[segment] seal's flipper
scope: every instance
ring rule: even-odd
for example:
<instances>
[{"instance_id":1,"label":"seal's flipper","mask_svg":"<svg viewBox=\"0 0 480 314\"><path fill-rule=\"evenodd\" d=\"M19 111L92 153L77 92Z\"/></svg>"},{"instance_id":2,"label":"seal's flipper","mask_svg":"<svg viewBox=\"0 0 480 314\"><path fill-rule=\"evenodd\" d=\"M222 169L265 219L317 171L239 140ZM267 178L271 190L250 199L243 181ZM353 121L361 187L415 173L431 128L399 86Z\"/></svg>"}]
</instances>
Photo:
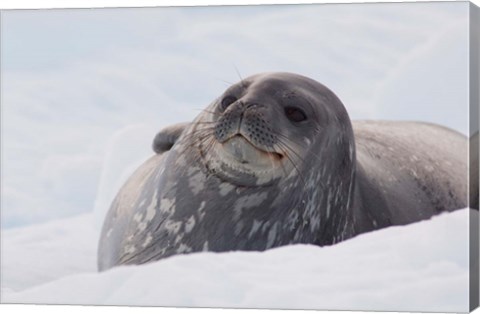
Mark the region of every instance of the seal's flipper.
<instances>
[{"instance_id":1,"label":"seal's flipper","mask_svg":"<svg viewBox=\"0 0 480 314\"><path fill-rule=\"evenodd\" d=\"M190 123L186 122L184 123L180 123L170 126L163 129L158 133L156 135L153 141L152 146L153 150L158 154L160 154L170 150L185 129Z\"/></svg>"}]
</instances>

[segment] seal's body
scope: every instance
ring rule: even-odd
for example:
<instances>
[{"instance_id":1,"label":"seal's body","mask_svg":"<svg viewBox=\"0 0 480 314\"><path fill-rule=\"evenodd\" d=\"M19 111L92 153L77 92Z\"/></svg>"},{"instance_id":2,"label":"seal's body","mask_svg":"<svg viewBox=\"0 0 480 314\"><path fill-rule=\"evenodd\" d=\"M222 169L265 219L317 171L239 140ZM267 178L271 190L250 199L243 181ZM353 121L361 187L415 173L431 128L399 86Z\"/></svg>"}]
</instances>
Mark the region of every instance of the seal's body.
<instances>
[{"instance_id":1,"label":"seal's body","mask_svg":"<svg viewBox=\"0 0 480 314\"><path fill-rule=\"evenodd\" d=\"M263 250L293 243L333 244L361 233L393 225L401 225L428 218L438 213L467 207L467 138L453 131L431 124L408 122L357 122L352 125L343 104L332 92L318 82L295 74L275 73L252 76L231 87L191 123L173 126L159 133L154 140L154 150L158 153L141 166L120 190L107 215L99 244L99 270L122 264L140 264L177 254L202 251Z\"/></svg>"},{"instance_id":2,"label":"seal's body","mask_svg":"<svg viewBox=\"0 0 480 314\"><path fill-rule=\"evenodd\" d=\"M456 132L441 126L426 123L382 121L357 121L353 123L356 142L357 159L356 168L356 184L352 209L355 219L355 234L395 225L402 225L429 218L438 213L468 207L467 184L468 169L467 164L468 146L466 137Z\"/></svg>"}]
</instances>

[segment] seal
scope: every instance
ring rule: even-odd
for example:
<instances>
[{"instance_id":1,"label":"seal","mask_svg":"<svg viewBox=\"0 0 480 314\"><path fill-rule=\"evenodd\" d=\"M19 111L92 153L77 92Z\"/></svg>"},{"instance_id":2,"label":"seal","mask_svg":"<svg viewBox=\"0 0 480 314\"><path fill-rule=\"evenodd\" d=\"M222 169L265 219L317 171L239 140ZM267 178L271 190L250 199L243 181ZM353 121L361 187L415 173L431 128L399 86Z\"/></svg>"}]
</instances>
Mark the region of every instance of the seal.
<instances>
[{"instance_id":1,"label":"seal","mask_svg":"<svg viewBox=\"0 0 480 314\"><path fill-rule=\"evenodd\" d=\"M153 145L156 154L139 167L118 193L106 217L99 244L98 266L101 271L117 265L146 263L178 254L206 251L220 252L236 250L262 250L290 244L307 243L321 246L334 244L362 233L394 225L402 225L425 219L439 213L466 207L468 202L467 138L458 133L438 125L415 122L359 121L352 123L342 102L331 90L310 78L290 73L265 73L252 76L230 87L192 122L173 126L161 131L155 138Z\"/></svg>"}]
</instances>

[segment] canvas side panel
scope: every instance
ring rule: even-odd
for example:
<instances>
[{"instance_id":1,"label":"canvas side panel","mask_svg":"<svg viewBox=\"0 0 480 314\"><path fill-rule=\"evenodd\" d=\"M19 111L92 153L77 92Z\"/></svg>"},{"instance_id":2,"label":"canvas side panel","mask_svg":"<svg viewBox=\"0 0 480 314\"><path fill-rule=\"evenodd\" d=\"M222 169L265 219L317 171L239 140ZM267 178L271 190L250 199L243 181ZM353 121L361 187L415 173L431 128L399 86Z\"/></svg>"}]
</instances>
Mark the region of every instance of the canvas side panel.
<instances>
[{"instance_id":1,"label":"canvas side panel","mask_svg":"<svg viewBox=\"0 0 480 314\"><path fill-rule=\"evenodd\" d=\"M0 10L0 273L3 273L3 263L4 257L2 248L3 236L3 231L1 227L3 222L3 183L2 174L4 173L3 168L3 152L4 154L3 145L3 97L4 93L3 92L3 37L3 18L4 10ZM0 275L0 286L3 286L3 281L2 283L3 276ZM2 294L0 294L0 304L2 304Z\"/></svg>"},{"instance_id":2,"label":"canvas side panel","mask_svg":"<svg viewBox=\"0 0 480 314\"><path fill-rule=\"evenodd\" d=\"M469 172L469 187L470 193L469 200L470 214L470 293L469 297L470 301L470 312L479 306L479 217L478 213L479 205L478 193L479 185L479 106L480 92L479 83L480 65L479 60L480 42L479 38L480 34L480 11L478 7L470 2L470 31L469 29L470 55L469 94L470 112L469 131L470 135L469 156L470 163Z\"/></svg>"},{"instance_id":3,"label":"canvas side panel","mask_svg":"<svg viewBox=\"0 0 480 314\"><path fill-rule=\"evenodd\" d=\"M480 9L472 3L470 3L469 17L470 27L469 31L470 39L469 37L470 58L469 62L470 66L469 81L469 100L470 110L469 115L470 119L469 124L470 148L469 153L470 166L469 177L470 186L469 193L469 207L473 209L479 209L479 195L478 191L479 187L479 102L480 98L479 77L479 49L480 24L479 20L480 16Z\"/></svg>"}]
</instances>

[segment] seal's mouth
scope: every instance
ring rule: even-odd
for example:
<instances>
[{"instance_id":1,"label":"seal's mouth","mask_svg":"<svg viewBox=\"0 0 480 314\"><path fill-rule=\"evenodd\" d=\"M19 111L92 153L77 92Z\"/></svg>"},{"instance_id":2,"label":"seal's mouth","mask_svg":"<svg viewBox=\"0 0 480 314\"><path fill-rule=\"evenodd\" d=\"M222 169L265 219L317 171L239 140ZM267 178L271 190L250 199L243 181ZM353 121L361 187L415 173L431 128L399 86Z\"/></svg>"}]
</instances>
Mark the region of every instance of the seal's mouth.
<instances>
[{"instance_id":1,"label":"seal's mouth","mask_svg":"<svg viewBox=\"0 0 480 314\"><path fill-rule=\"evenodd\" d=\"M223 148L228 155L238 163L243 164L247 166L260 167L270 167L276 163L281 162L284 157L283 155L275 151L269 151L263 150L259 148L253 144L245 137L240 134L237 134L221 144Z\"/></svg>"},{"instance_id":2,"label":"seal's mouth","mask_svg":"<svg viewBox=\"0 0 480 314\"><path fill-rule=\"evenodd\" d=\"M290 172L290 165L284 161L289 159L281 153L262 149L255 145L242 135L237 134L223 142L215 141L209 148L205 157L206 166L209 172L217 177L234 185L244 187L254 187L271 185L278 179Z\"/></svg>"}]
</instances>

